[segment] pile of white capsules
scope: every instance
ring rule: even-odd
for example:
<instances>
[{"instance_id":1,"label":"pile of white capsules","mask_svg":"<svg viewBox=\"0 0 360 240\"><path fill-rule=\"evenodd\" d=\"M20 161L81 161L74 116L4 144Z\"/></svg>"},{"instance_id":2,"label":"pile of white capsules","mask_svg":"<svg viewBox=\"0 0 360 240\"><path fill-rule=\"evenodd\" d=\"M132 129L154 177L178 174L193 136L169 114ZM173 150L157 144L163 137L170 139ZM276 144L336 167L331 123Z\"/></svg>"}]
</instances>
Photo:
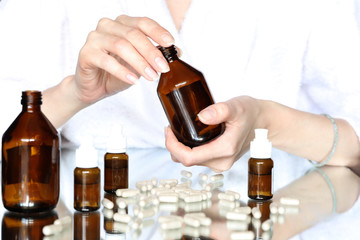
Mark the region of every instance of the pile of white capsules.
<instances>
[{"instance_id":1,"label":"pile of white capsules","mask_svg":"<svg viewBox=\"0 0 360 240\"><path fill-rule=\"evenodd\" d=\"M279 203L274 202L270 204L270 218L261 223L262 213L258 207L241 206L240 201L240 194L231 190L221 191L218 189L223 186L224 174L217 174L209 176L203 173L199 173L199 183L202 189L196 190L191 188L192 183L191 179L192 173L182 169L180 182L176 179L163 179L159 180L155 178L138 182L135 184L136 188L120 189L116 190L116 200L114 202L105 197L102 201L103 207L102 212L106 221L112 221L112 232L117 233L132 233L133 238L139 237L144 228L158 224L163 238L166 239L181 239L183 235L194 237L208 237L210 233L211 218L207 217L203 210L211 207L213 203L217 202L220 216L226 218L226 225L230 232L230 238L233 239L253 240L257 237L255 233L259 234L261 229L261 237L265 240L271 239L272 235L272 229L274 222L283 223L285 214L293 214L299 212L299 200L291 198L281 198ZM249 227L251 223L251 231ZM44 235L47 235L44 230Z\"/></svg>"}]
</instances>

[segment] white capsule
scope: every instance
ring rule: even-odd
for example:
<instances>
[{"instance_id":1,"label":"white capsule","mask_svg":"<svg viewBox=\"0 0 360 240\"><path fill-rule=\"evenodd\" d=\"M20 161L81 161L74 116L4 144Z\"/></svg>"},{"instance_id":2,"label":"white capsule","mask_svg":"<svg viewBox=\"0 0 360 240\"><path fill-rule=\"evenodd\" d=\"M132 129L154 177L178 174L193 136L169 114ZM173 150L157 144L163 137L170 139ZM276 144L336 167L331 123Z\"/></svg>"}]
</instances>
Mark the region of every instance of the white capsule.
<instances>
[{"instance_id":1,"label":"white capsule","mask_svg":"<svg viewBox=\"0 0 360 240\"><path fill-rule=\"evenodd\" d=\"M201 226L210 226L212 222L211 218L207 217L195 217L198 218L200 221Z\"/></svg>"},{"instance_id":2,"label":"white capsule","mask_svg":"<svg viewBox=\"0 0 360 240\"><path fill-rule=\"evenodd\" d=\"M159 211L171 212L175 212L177 211L179 207L178 202L171 203L167 202L163 202L162 204L161 201L158 207Z\"/></svg>"},{"instance_id":3,"label":"white capsule","mask_svg":"<svg viewBox=\"0 0 360 240\"><path fill-rule=\"evenodd\" d=\"M143 226L142 221L141 219L137 219L135 220L131 223L131 227L133 230L142 229Z\"/></svg>"},{"instance_id":4,"label":"white capsule","mask_svg":"<svg viewBox=\"0 0 360 240\"><path fill-rule=\"evenodd\" d=\"M235 231L231 233L231 239L234 240L253 240L255 237L255 235L253 231Z\"/></svg>"},{"instance_id":5,"label":"white capsule","mask_svg":"<svg viewBox=\"0 0 360 240\"><path fill-rule=\"evenodd\" d=\"M227 222L226 220L226 225L229 230L238 231L245 231L247 230L249 225L246 221L228 220Z\"/></svg>"},{"instance_id":6,"label":"white capsule","mask_svg":"<svg viewBox=\"0 0 360 240\"><path fill-rule=\"evenodd\" d=\"M228 194L221 192L218 194L218 199L230 201L235 201L235 196L231 194Z\"/></svg>"},{"instance_id":7,"label":"white capsule","mask_svg":"<svg viewBox=\"0 0 360 240\"><path fill-rule=\"evenodd\" d=\"M72 218L70 216L66 216L55 220L54 223L56 225L60 225L60 224L64 226L67 225L68 225L72 223Z\"/></svg>"},{"instance_id":8,"label":"white capsule","mask_svg":"<svg viewBox=\"0 0 360 240\"><path fill-rule=\"evenodd\" d=\"M299 207L297 206L284 206L285 208L285 214L298 214L299 212Z\"/></svg>"},{"instance_id":9,"label":"white capsule","mask_svg":"<svg viewBox=\"0 0 360 240\"><path fill-rule=\"evenodd\" d=\"M236 207L233 211L235 212L244 213L249 215L251 213L252 209L248 206L244 206L242 207Z\"/></svg>"},{"instance_id":10,"label":"white capsule","mask_svg":"<svg viewBox=\"0 0 360 240\"><path fill-rule=\"evenodd\" d=\"M126 199L122 198L117 198L116 201L117 206L122 209L125 209L127 207L127 203Z\"/></svg>"},{"instance_id":11,"label":"white capsule","mask_svg":"<svg viewBox=\"0 0 360 240\"><path fill-rule=\"evenodd\" d=\"M272 203L271 203L269 207L270 209L270 213L275 214L279 213L278 212L278 204L274 202Z\"/></svg>"},{"instance_id":12,"label":"white capsule","mask_svg":"<svg viewBox=\"0 0 360 240\"><path fill-rule=\"evenodd\" d=\"M240 194L237 192L229 190L228 189L225 193L229 195L233 195L235 199L235 200L239 200L240 198Z\"/></svg>"},{"instance_id":13,"label":"white capsule","mask_svg":"<svg viewBox=\"0 0 360 240\"><path fill-rule=\"evenodd\" d=\"M261 225L263 231L265 231L265 232L270 230L273 225L273 223L271 219L268 219L262 223L262 227Z\"/></svg>"},{"instance_id":14,"label":"white capsule","mask_svg":"<svg viewBox=\"0 0 360 240\"><path fill-rule=\"evenodd\" d=\"M183 221L183 218L179 216L175 215L167 215L163 216L159 216L158 220L160 224L161 223L162 223L175 220L179 221Z\"/></svg>"},{"instance_id":15,"label":"white capsule","mask_svg":"<svg viewBox=\"0 0 360 240\"><path fill-rule=\"evenodd\" d=\"M200 173L199 176L200 180L204 181L205 183L208 179L208 175L203 173Z\"/></svg>"},{"instance_id":16,"label":"white capsule","mask_svg":"<svg viewBox=\"0 0 360 240\"><path fill-rule=\"evenodd\" d=\"M190 188L191 186L191 182L185 182L181 183L180 182L177 186L176 184L176 188Z\"/></svg>"},{"instance_id":17,"label":"white capsule","mask_svg":"<svg viewBox=\"0 0 360 240\"><path fill-rule=\"evenodd\" d=\"M262 240L271 240L272 238L272 232L270 231L265 231L267 232L263 232L262 236Z\"/></svg>"},{"instance_id":18,"label":"white capsule","mask_svg":"<svg viewBox=\"0 0 360 240\"><path fill-rule=\"evenodd\" d=\"M198 227L194 227L190 225L185 224L185 226L183 228L183 235L186 235L192 238L193 239L198 239L200 236L200 228Z\"/></svg>"},{"instance_id":19,"label":"white capsule","mask_svg":"<svg viewBox=\"0 0 360 240\"><path fill-rule=\"evenodd\" d=\"M134 197L139 194L140 194L140 191L137 189L132 189L128 188L130 189L123 189L121 192L121 197L127 198L130 197Z\"/></svg>"},{"instance_id":20,"label":"white capsule","mask_svg":"<svg viewBox=\"0 0 360 240\"><path fill-rule=\"evenodd\" d=\"M278 208L278 214L283 215L281 214L285 214L285 207L283 205L279 205Z\"/></svg>"},{"instance_id":21,"label":"white capsule","mask_svg":"<svg viewBox=\"0 0 360 240\"><path fill-rule=\"evenodd\" d=\"M252 218L251 221L252 225L254 229L260 229L261 225L261 220L260 219Z\"/></svg>"},{"instance_id":22,"label":"white capsule","mask_svg":"<svg viewBox=\"0 0 360 240\"><path fill-rule=\"evenodd\" d=\"M257 219L261 218L262 215L260 209L257 207L253 207L251 213L252 211L252 216Z\"/></svg>"},{"instance_id":23,"label":"white capsule","mask_svg":"<svg viewBox=\"0 0 360 240\"><path fill-rule=\"evenodd\" d=\"M161 233L162 237L162 239L181 239L183 234L182 232L182 228L176 228L178 229L173 229L165 230L167 229L162 229Z\"/></svg>"},{"instance_id":24,"label":"white capsule","mask_svg":"<svg viewBox=\"0 0 360 240\"><path fill-rule=\"evenodd\" d=\"M183 216L186 217L188 216L193 217L206 217L205 213L203 212L194 212L192 213L187 213Z\"/></svg>"},{"instance_id":25,"label":"white capsule","mask_svg":"<svg viewBox=\"0 0 360 240\"><path fill-rule=\"evenodd\" d=\"M103 208L102 212L105 218L109 219L113 219L113 217L114 213L112 209Z\"/></svg>"},{"instance_id":26,"label":"white capsule","mask_svg":"<svg viewBox=\"0 0 360 240\"><path fill-rule=\"evenodd\" d=\"M187 215L189 216L184 216L184 222L185 224L196 228L199 227L200 227L200 220L195 217L194 217Z\"/></svg>"},{"instance_id":27,"label":"white capsule","mask_svg":"<svg viewBox=\"0 0 360 240\"><path fill-rule=\"evenodd\" d=\"M227 209L232 209L236 208L239 203L235 202L236 201L231 201L220 199L219 202L219 206L229 208Z\"/></svg>"},{"instance_id":28,"label":"white capsule","mask_svg":"<svg viewBox=\"0 0 360 240\"><path fill-rule=\"evenodd\" d=\"M160 193L158 196L159 201L162 203L162 202L169 203L174 203L178 202L178 198L179 198L177 193L173 192L171 193Z\"/></svg>"},{"instance_id":29,"label":"white capsule","mask_svg":"<svg viewBox=\"0 0 360 240\"><path fill-rule=\"evenodd\" d=\"M188 178L182 177L181 180L182 183L190 183L190 186L192 184L192 180Z\"/></svg>"},{"instance_id":30,"label":"white capsule","mask_svg":"<svg viewBox=\"0 0 360 240\"><path fill-rule=\"evenodd\" d=\"M170 220L172 221L168 221L161 223L161 229L167 230L172 229L177 229L182 227L182 223L184 222L177 220Z\"/></svg>"},{"instance_id":31,"label":"white capsule","mask_svg":"<svg viewBox=\"0 0 360 240\"><path fill-rule=\"evenodd\" d=\"M158 182L158 180L155 176L154 178L152 178L151 182L154 187L157 186Z\"/></svg>"},{"instance_id":32,"label":"white capsule","mask_svg":"<svg viewBox=\"0 0 360 240\"><path fill-rule=\"evenodd\" d=\"M206 184L205 189L207 191L212 191L215 187L214 188L214 183L210 182L211 183Z\"/></svg>"},{"instance_id":33,"label":"white capsule","mask_svg":"<svg viewBox=\"0 0 360 240\"><path fill-rule=\"evenodd\" d=\"M210 227L206 226L202 226L198 229L200 229L200 236L209 237L211 232Z\"/></svg>"},{"instance_id":34,"label":"white capsule","mask_svg":"<svg viewBox=\"0 0 360 240\"><path fill-rule=\"evenodd\" d=\"M298 199L285 197L281 197L280 200L280 204L287 205L298 206L300 204L300 200Z\"/></svg>"},{"instance_id":35,"label":"white capsule","mask_svg":"<svg viewBox=\"0 0 360 240\"><path fill-rule=\"evenodd\" d=\"M185 203L183 207L184 211L187 212L196 212L201 211L203 210L202 203L203 202L188 202L190 203Z\"/></svg>"},{"instance_id":36,"label":"white capsule","mask_svg":"<svg viewBox=\"0 0 360 240\"><path fill-rule=\"evenodd\" d=\"M105 197L102 201L103 206L108 209L113 209L114 205L114 203L110 200L106 198Z\"/></svg>"},{"instance_id":37,"label":"white capsule","mask_svg":"<svg viewBox=\"0 0 360 240\"><path fill-rule=\"evenodd\" d=\"M151 217L155 215L155 210L151 208L147 208L149 209L143 209L139 212L138 217L138 218L143 219L143 218L147 218Z\"/></svg>"},{"instance_id":38,"label":"white capsule","mask_svg":"<svg viewBox=\"0 0 360 240\"><path fill-rule=\"evenodd\" d=\"M203 199L203 197L201 193L197 193L199 194L193 194L186 196L185 195L184 201L187 203L201 202Z\"/></svg>"},{"instance_id":39,"label":"white capsule","mask_svg":"<svg viewBox=\"0 0 360 240\"><path fill-rule=\"evenodd\" d=\"M250 216L248 214L235 212L231 211L226 213L226 219L229 220L234 220L243 221L248 220L246 219Z\"/></svg>"},{"instance_id":40,"label":"white capsule","mask_svg":"<svg viewBox=\"0 0 360 240\"><path fill-rule=\"evenodd\" d=\"M181 175L187 178L191 178L192 177L192 173L190 171L182 170L181 173Z\"/></svg>"},{"instance_id":41,"label":"white capsule","mask_svg":"<svg viewBox=\"0 0 360 240\"><path fill-rule=\"evenodd\" d=\"M113 225L113 230L117 232L120 232L125 233L131 230L130 229L130 228L127 223L119 222L114 222Z\"/></svg>"},{"instance_id":42,"label":"white capsule","mask_svg":"<svg viewBox=\"0 0 360 240\"><path fill-rule=\"evenodd\" d=\"M114 220L118 222L127 223L131 222L132 218L131 216L127 214L115 213L113 217Z\"/></svg>"},{"instance_id":43,"label":"white capsule","mask_svg":"<svg viewBox=\"0 0 360 240\"><path fill-rule=\"evenodd\" d=\"M214 182L223 180L224 179L224 175L222 174L217 174L210 176L210 181Z\"/></svg>"},{"instance_id":44,"label":"white capsule","mask_svg":"<svg viewBox=\"0 0 360 240\"><path fill-rule=\"evenodd\" d=\"M46 236L57 234L61 232L63 230L63 226L61 224L59 225L51 224L53 225L47 225L42 228L42 233Z\"/></svg>"},{"instance_id":45,"label":"white capsule","mask_svg":"<svg viewBox=\"0 0 360 240\"><path fill-rule=\"evenodd\" d=\"M178 184L178 180L176 179L161 179L160 182L160 184L164 185L168 184L172 186L176 186Z\"/></svg>"}]
</instances>

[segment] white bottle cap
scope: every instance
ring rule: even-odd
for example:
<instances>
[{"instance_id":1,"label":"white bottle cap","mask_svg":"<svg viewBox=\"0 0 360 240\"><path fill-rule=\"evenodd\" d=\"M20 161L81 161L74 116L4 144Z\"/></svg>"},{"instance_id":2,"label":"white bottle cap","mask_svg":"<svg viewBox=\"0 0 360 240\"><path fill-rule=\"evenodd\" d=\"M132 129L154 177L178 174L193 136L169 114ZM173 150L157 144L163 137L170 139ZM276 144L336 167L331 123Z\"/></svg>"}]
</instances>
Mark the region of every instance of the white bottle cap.
<instances>
[{"instance_id":1,"label":"white bottle cap","mask_svg":"<svg viewBox=\"0 0 360 240\"><path fill-rule=\"evenodd\" d=\"M263 159L267 158L271 158L272 146L271 142L269 141L267 137L268 131L267 129L255 129L255 137L253 141L251 141L250 146L250 156L253 158Z\"/></svg>"},{"instance_id":2,"label":"white bottle cap","mask_svg":"<svg viewBox=\"0 0 360 240\"><path fill-rule=\"evenodd\" d=\"M83 168L93 168L98 167L98 153L96 149L94 148L93 143L91 138L85 138L79 148L77 149L76 154L76 167Z\"/></svg>"},{"instance_id":3,"label":"white bottle cap","mask_svg":"<svg viewBox=\"0 0 360 240\"><path fill-rule=\"evenodd\" d=\"M112 130L109 137L107 141L107 152L110 153L125 153L127 145L126 144L126 139L124 135L123 134L123 129L121 125L114 125L112 128Z\"/></svg>"}]
</instances>

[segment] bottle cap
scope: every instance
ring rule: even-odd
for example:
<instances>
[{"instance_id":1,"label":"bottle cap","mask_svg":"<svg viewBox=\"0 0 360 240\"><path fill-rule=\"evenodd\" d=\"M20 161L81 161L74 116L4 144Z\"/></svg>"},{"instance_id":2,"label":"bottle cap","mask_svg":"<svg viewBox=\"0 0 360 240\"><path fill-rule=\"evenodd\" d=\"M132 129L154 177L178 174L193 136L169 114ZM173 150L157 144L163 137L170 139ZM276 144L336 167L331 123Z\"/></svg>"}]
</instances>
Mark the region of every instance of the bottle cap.
<instances>
[{"instance_id":1,"label":"bottle cap","mask_svg":"<svg viewBox=\"0 0 360 240\"><path fill-rule=\"evenodd\" d=\"M94 148L93 143L91 138L85 138L76 152L76 167L83 168L93 168L98 167L98 153L96 149Z\"/></svg>"},{"instance_id":2,"label":"bottle cap","mask_svg":"<svg viewBox=\"0 0 360 240\"><path fill-rule=\"evenodd\" d=\"M255 137L253 141L251 141L250 146L250 154L252 158L258 158L260 159L271 158L272 145L270 141L269 141L267 137L268 133L268 129L255 129Z\"/></svg>"},{"instance_id":3,"label":"bottle cap","mask_svg":"<svg viewBox=\"0 0 360 240\"><path fill-rule=\"evenodd\" d=\"M112 130L109 137L107 141L107 152L110 153L125 153L127 145L126 144L126 139L123 133L123 127L120 125L114 125L112 128Z\"/></svg>"}]
</instances>

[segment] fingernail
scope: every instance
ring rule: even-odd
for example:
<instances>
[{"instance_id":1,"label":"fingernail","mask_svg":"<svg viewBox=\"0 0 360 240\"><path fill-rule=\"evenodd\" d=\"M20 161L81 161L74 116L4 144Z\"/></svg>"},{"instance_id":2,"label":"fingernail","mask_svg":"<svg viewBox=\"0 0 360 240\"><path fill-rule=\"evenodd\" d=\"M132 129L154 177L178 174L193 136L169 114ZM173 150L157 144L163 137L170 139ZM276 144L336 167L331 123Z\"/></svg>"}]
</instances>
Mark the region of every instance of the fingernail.
<instances>
[{"instance_id":1,"label":"fingernail","mask_svg":"<svg viewBox=\"0 0 360 240\"><path fill-rule=\"evenodd\" d=\"M127 78L131 83L136 84L138 82L138 78L132 74L130 74L130 73L126 75Z\"/></svg>"},{"instance_id":2,"label":"fingernail","mask_svg":"<svg viewBox=\"0 0 360 240\"><path fill-rule=\"evenodd\" d=\"M215 118L216 116L216 111L214 109L210 108L206 109L205 109L201 111L198 115L198 116L202 122L206 122L211 120Z\"/></svg>"},{"instance_id":3,"label":"fingernail","mask_svg":"<svg viewBox=\"0 0 360 240\"><path fill-rule=\"evenodd\" d=\"M158 75L152 68L148 67L145 68L145 73L153 80L155 81L158 77Z\"/></svg>"},{"instance_id":4,"label":"fingernail","mask_svg":"<svg viewBox=\"0 0 360 240\"><path fill-rule=\"evenodd\" d=\"M174 40L172 36L170 34L166 33L162 35L162 40L170 46L170 45L174 44Z\"/></svg>"},{"instance_id":5,"label":"fingernail","mask_svg":"<svg viewBox=\"0 0 360 240\"><path fill-rule=\"evenodd\" d=\"M169 65L167 63L164 59L160 57L156 57L155 60L156 63L161 70L162 73L165 73L169 71L170 69L169 70Z\"/></svg>"}]
</instances>

